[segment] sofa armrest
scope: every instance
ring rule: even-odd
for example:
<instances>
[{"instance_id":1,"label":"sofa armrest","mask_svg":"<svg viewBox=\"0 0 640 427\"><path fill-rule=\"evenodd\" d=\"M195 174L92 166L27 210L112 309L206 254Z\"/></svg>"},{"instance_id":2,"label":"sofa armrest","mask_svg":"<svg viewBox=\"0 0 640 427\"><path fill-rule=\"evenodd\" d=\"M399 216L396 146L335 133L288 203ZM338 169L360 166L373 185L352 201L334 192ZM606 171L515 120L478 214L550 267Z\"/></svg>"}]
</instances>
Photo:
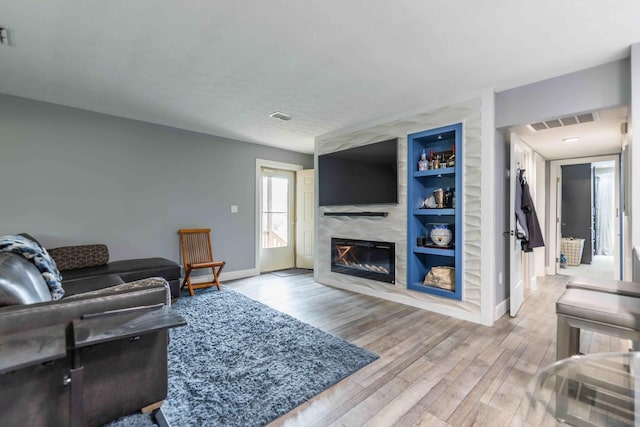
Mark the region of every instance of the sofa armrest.
<instances>
[{"instance_id":1,"label":"sofa armrest","mask_svg":"<svg viewBox=\"0 0 640 427\"><path fill-rule=\"evenodd\" d=\"M92 314L133 307L160 304L166 304L168 286L165 279L143 279L144 286L139 284L125 288L117 289L118 286L101 290L101 294L86 293L56 301L24 305L9 306L0 308L0 336L27 330L60 324L66 326L70 324L74 319L78 319L85 314Z\"/></svg>"},{"instance_id":2,"label":"sofa armrest","mask_svg":"<svg viewBox=\"0 0 640 427\"><path fill-rule=\"evenodd\" d=\"M131 292L140 289L144 289L150 286L163 286L167 293L164 304L170 307L171 303L171 293L169 284L164 278L158 277L152 277L131 282L118 284L114 286L106 287L94 290L89 292L79 293L70 296L66 299L70 300L91 298L101 296L105 296L123 292Z\"/></svg>"}]
</instances>

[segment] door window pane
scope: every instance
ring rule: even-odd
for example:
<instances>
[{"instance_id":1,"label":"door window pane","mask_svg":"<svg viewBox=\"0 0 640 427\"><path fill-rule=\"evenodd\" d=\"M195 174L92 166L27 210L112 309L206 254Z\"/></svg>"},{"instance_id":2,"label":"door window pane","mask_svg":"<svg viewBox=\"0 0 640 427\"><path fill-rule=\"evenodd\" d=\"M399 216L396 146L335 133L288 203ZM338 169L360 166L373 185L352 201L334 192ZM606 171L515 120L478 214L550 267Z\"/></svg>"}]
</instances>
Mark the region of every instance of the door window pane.
<instances>
[{"instance_id":1,"label":"door window pane","mask_svg":"<svg viewBox=\"0 0 640 427\"><path fill-rule=\"evenodd\" d=\"M288 234L289 212L288 213L289 184L287 178L267 176L262 176L262 248L267 248L284 247L288 246Z\"/></svg>"}]
</instances>

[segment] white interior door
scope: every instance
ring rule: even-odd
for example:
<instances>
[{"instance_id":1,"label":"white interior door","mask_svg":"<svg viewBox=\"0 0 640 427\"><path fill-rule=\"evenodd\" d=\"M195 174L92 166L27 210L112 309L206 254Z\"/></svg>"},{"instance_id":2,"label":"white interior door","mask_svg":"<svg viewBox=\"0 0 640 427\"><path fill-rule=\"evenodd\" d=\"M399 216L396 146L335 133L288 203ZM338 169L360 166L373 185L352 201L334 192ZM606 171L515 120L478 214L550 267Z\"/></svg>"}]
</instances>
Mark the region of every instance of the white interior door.
<instances>
[{"instance_id":1,"label":"white interior door","mask_svg":"<svg viewBox=\"0 0 640 427\"><path fill-rule=\"evenodd\" d=\"M515 211L516 199L516 185L520 185L518 170L522 168L526 169L528 162L528 146L515 133L511 133L510 154L510 196L509 200L510 206L510 242L509 246L510 258L510 315L514 318L524 301L525 279L524 253L521 248L521 242L517 238L517 232Z\"/></svg>"},{"instance_id":2,"label":"white interior door","mask_svg":"<svg viewBox=\"0 0 640 427\"><path fill-rule=\"evenodd\" d=\"M296 267L301 268L313 269L314 265L313 255L314 241L314 214L315 210L314 189L314 169L296 171Z\"/></svg>"},{"instance_id":3,"label":"white interior door","mask_svg":"<svg viewBox=\"0 0 640 427\"><path fill-rule=\"evenodd\" d=\"M294 183L295 177L294 172L287 170L280 170L269 168L262 168L260 183L260 204L261 208L260 219L260 272L265 272L293 268L295 263L295 255L294 250L295 246L294 225Z\"/></svg>"}]
</instances>

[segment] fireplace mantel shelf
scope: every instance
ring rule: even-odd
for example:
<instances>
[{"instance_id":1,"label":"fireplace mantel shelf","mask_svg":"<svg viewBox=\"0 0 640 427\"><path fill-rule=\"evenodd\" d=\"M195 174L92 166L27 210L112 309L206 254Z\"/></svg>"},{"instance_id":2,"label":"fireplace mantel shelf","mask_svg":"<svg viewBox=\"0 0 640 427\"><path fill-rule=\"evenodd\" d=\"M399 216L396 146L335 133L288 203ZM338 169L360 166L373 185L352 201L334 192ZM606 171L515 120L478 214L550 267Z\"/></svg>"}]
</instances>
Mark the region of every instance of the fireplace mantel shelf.
<instances>
[{"instance_id":1,"label":"fireplace mantel shelf","mask_svg":"<svg viewBox=\"0 0 640 427\"><path fill-rule=\"evenodd\" d=\"M388 212L377 212L363 211L358 212L324 212L324 216L342 216L361 217L365 216L378 217L384 217L388 216Z\"/></svg>"}]
</instances>

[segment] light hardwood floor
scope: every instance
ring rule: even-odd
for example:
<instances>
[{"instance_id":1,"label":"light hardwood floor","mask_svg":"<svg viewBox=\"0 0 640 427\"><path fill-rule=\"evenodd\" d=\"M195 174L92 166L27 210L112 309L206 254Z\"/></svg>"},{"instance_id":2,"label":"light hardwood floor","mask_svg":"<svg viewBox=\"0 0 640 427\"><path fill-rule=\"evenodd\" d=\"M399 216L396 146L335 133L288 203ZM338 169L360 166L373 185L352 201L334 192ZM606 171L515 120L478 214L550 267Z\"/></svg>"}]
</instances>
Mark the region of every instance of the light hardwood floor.
<instances>
[{"instance_id":1,"label":"light hardwood floor","mask_svg":"<svg viewBox=\"0 0 640 427\"><path fill-rule=\"evenodd\" d=\"M271 423L271 427L314 426L520 426L526 409L525 390L534 373L555 361L556 314L555 301L565 288L568 276L548 276L538 280L538 290L529 294L517 317L502 316L491 328L392 302L329 287L314 282L310 274L282 278L269 273L258 277L228 282L225 286L380 355L380 359L348 377ZM627 351L627 342L599 334L583 333L581 352Z\"/></svg>"}]
</instances>

